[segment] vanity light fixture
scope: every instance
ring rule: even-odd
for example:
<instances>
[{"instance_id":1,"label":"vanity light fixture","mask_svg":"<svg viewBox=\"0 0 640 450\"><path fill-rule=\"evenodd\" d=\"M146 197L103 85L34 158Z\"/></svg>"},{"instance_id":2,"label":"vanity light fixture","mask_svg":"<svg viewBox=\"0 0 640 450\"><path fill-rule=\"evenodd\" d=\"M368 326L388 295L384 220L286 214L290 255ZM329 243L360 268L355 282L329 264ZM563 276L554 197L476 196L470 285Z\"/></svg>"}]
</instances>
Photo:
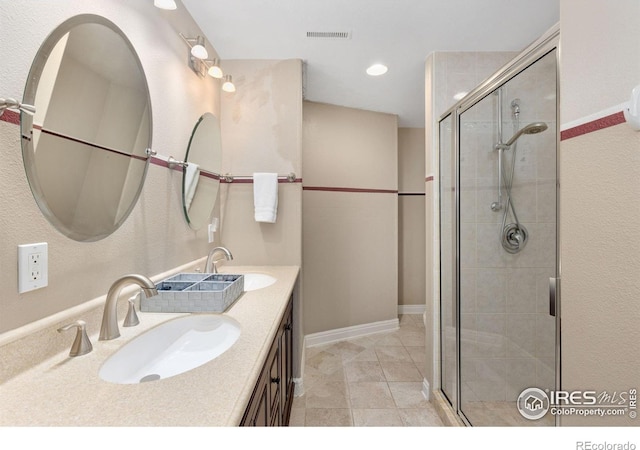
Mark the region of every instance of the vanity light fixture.
<instances>
[{"instance_id":1,"label":"vanity light fixture","mask_svg":"<svg viewBox=\"0 0 640 450\"><path fill-rule=\"evenodd\" d=\"M379 76L384 74L388 71L388 67L383 64L378 63L372 65L368 68L366 69L366 73L371 76Z\"/></svg>"},{"instance_id":2,"label":"vanity light fixture","mask_svg":"<svg viewBox=\"0 0 640 450\"><path fill-rule=\"evenodd\" d=\"M30 115L34 115L36 111L35 107L31 105L21 103L14 99L10 98L0 98L0 115L1 117L6 109L10 109L12 110L26 113Z\"/></svg>"},{"instance_id":3,"label":"vanity light fixture","mask_svg":"<svg viewBox=\"0 0 640 450\"><path fill-rule=\"evenodd\" d=\"M207 74L212 77L218 79L224 79L222 89L227 92L236 92L230 75L225 76L220 66L220 60L216 58L209 60L204 39L201 35L196 38L187 38L181 32L180 35L190 48L188 64L191 69L201 77L205 77Z\"/></svg>"},{"instance_id":4,"label":"vanity light fixture","mask_svg":"<svg viewBox=\"0 0 640 450\"><path fill-rule=\"evenodd\" d=\"M174 10L178 7L177 6L174 0L154 0L154 6L161 9L170 10Z\"/></svg>"},{"instance_id":5,"label":"vanity light fixture","mask_svg":"<svg viewBox=\"0 0 640 450\"><path fill-rule=\"evenodd\" d=\"M224 82L222 86L222 90L226 92L232 93L236 91L235 85L233 84L231 75L225 75L224 78Z\"/></svg>"},{"instance_id":6,"label":"vanity light fixture","mask_svg":"<svg viewBox=\"0 0 640 450\"><path fill-rule=\"evenodd\" d=\"M217 58L212 60L207 59L208 57L208 53L205 46L205 41L202 36L198 36L195 38L189 38L180 33L178 33L189 47L188 64L193 71L202 77L205 77L207 73L215 78L222 78L222 72L219 66L219 61Z\"/></svg>"}]
</instances>

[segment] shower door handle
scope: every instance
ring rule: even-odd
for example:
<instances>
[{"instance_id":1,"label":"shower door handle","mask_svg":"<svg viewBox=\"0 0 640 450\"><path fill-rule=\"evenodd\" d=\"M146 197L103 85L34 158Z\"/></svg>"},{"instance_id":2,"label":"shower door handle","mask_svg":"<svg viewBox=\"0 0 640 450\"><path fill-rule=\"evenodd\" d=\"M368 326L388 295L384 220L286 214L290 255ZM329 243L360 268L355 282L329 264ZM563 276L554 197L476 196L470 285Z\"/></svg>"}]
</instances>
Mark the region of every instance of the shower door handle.
<instances>
[{"instance_id":1,"label":"shower door handle","mask_svg":"<svg viewBox=\"0 0 640 450\"><path fill-rule=\"evenodd\" d=\"M551 316L555 317L557 313L557 303L560 287L560 278L550 277L549 280L549 312Z\"/></svg>"}]
</instances>

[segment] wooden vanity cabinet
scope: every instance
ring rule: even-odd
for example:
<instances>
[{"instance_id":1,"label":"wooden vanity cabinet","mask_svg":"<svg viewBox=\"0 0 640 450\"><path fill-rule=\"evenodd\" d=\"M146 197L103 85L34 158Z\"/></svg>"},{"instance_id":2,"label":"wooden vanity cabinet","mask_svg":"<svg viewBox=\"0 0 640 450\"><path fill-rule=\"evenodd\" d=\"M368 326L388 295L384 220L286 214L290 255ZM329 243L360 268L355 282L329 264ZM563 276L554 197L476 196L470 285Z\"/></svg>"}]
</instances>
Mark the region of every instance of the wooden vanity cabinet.
<instances>
[{"instance_id":1,"label":"wooden vanity cabinet","mask_svg":"<svg viewBox=\"0 0 640 450\"><path fill-rule=\"evenodd\" d=\"M273 341L266 360L261 372L242 420L239 426L288 426L293 398L293 333L292 299L290 299Z\"/></svg>"}]
</instances>

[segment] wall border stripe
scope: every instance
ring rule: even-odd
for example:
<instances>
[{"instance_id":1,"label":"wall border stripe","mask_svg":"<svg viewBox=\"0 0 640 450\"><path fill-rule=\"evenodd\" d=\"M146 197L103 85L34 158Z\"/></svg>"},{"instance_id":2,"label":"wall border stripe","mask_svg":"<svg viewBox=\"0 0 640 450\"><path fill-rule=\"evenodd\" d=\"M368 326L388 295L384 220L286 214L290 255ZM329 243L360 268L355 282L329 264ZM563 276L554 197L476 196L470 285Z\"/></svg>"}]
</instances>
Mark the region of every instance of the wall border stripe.
<instances>
[{"instance_id":1,"label":"wall border stripe","mask_svg":"<svg viewBox=\"0 0 640 450\"><path fill-rule=\"evenodd\" d=\"M223 178L220 178L221 183L228 184L253 184L253 179L251 178L235 178L231 181L227 181ZM293 180L295 181L289 181L285 179L278 178L278 183L283 184L301 183L302 182L302 178L297 178Z\"/></svg>"},{"instance_id":2,"label":"wall border stripe","mask_svg":"<svg viewBox=\"0 0 640 450\"><path fill-rule=\"evenodd\" d=\"M16 125L20 125L20 114L16 112L7 109L7 111L6 109L1 117L0 115L0 120L3 121Z\"/></svg>"},{"instance_id":3,"label":"wall border stripe","mask_svg":"<svg viewBox=\"0 0 640 450\"><path fill-rule=\"evenodd\" d=\"M596 112L579 118L568 122L564 122L560 123L560 131L563 131L580 126L589 122L592 122L597 120L614 114L620 111L624 111L628 106L628 101Z\"/></svg>"},{"instance_id":4,"label":"wall border stripe","mask_svg":"<svg viewBox=\"0 0 640 450\"><path fill-rule=\"evenodd\" d=\"M610 127L625 123L624 115L622 111L617 112L570 128L561 131L560 136L560 140L562 141L600 130Z\"/></svg>"},{"instance_id":5,"label":"wall border stripe","mask_svg":"<svg viewBox=\"0 0 640 450\"><path fill-rule=\"evenodd\" d=\"M103 146L49 130L45 129L38 125L33 124L33 128L39 130L43 133L52 135L60 138L65 139L95 148L146 162L147 157L125 153L119 150ZM0 116L0 121L2 121L20 126L20 113L9 110L5 110L2 116ZM222 183L253 183L253 179L237 179L232 182L227 182L218 175L201 170L199 175L206 178L218 179ZM168 161L156 156L152 156L149 161L150 164L165 168L170 169ZM278 182L289 184L302 182L302 178L296 178L292 183L287 180L279 179ZM183 172L182 166L177 165L172 169L179 172ZM24 139L28 139L28 137L23 136Z\"/></svg>"},{"instance_id":6,"label":"wall border stripe","mask_svg":"<svg viewBox=\"0 0 640 450\"><path fill-rule=\"evenodd\" d=\"M361 193L379 193L394 194L398 194L397 190L372 189L360 188L333 187L308 186L303 186L303 190L313 191L336 192Z\"/></svg>"},{"instance_id":7,"label":"wall border stripe","mask_svg":"<svg viewBox=\"0 0 640 450\"><path fill-rule=\"evenodd\" d=\"M176 171L183 173L184 171L183 167L178 165L175 166L171 169L168 161L163 159L156 156L152 156L150 160L150 164ZM205 178L212 178L210 179L220 180L219 175L211 173L201 169L198 175Z\"/></svg>"}]
</instances>

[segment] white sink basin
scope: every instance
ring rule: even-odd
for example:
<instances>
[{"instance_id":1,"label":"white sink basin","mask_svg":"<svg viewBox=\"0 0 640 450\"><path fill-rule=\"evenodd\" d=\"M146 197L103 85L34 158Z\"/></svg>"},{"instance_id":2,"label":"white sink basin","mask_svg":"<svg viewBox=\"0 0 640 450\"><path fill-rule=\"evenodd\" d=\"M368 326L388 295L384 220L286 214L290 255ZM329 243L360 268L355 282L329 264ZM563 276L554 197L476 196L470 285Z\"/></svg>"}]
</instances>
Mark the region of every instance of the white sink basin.
<instances>
[{"instance_id":1,"label":"white sink basin","mask_svg":"<svg viewBox=\"0 0 640 450\"><path fill-rule=\"evenodd\" d=\"M122 384L131 384L167 378L180 374L200 366L222 354L234 344L240 335L240 324L230 317L210 314L195 314L178 318L164 323L140 335L125 345L105 361L99 372L99 376L106 381Z\"/></svg>"},{"instance_id":2,"label":"white sink basin","mask_svg":"<svg viewBox=\"0 0 640 450\"><path fill-rule=\"evenodd\" d=\"M264 288L269 286L275 283L277 279L270 275L259 273L245 273L244 276L244 291L251 291Z\"/></svg>"}]
</instances>

